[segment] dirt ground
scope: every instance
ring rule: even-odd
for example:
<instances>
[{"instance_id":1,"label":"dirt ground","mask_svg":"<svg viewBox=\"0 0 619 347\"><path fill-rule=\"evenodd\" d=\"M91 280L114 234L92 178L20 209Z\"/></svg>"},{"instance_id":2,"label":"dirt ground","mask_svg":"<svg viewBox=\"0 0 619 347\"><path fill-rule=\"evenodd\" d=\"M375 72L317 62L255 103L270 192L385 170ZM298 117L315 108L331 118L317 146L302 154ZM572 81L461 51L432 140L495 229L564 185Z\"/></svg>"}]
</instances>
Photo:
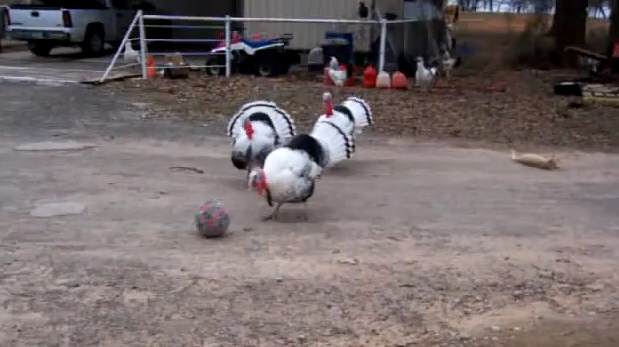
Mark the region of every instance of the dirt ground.
<instances>
[{"instance_id":1,"label":"dirt ground","mask_svg":"<svg viewBox=\"0 0 619 347\"><path fill-rule=\"evenodd\" d=\"M582 106L579 98L554 96L553 88L556 83L583 78L587 75L585 70L534 70L529 68L509 69L511 56L521 49L531 49L526 41L523 48L517 43L531 16L466 14L456 26L456 36L463 49L463 65L453 71L453 80L439 79L431 93L425 93L414 88L405 91L370 89L361 88L360 75L355 86L339 91L324 86L319 73L297 72L280 78L262 79L249 76L235 76L229 79L208 77L203 73L194 73L189 80L129 80L104 86L103 90L119 96L128 96L157 108L158 116L193 120L207 124L222 124L244 103L258 99L273 100L290 113L301 130L309 129L321 111L323 91L330 90L338 101L348 95L360 96L369 102L378 118L374 131L380 135L477 142L484 146L503 147L508 143L519 148L563 147L610 152L619 151L619 123L617 119L619 108L597 105ZM598 35L605 25L599 21L591 21L589 29Z\"/></svg>"},{"instance_id":2,"label":"dirt ground","mask_svg":"<svg viewBox=\"0 0 619 347\"><path fill-rule=\"evenodd\" d=\"M12 85L0 93L3 110L0 120L0 161L5 164L0 185L0 266L0 346L286 346L615 346L619 343L617 263L618 259L618 155L564 150L557 154L565 158L564 170L549 173L512 164L505 151L450 146L444 143L363 134L355 158L323 176L308 207L309 222L302 222L299 206L285 206L280 223L259 221L269 208L257 194L247 192L243 176L229 162L229 144L217 123L167 121L128 94L119 98L101 90L69 85L61 87ZM192 224L193 210L206 198L222 199L233 215L229 236L218 240L199 239ZM25 142L68 139L98 144L98 148L75 152L16 152L12 148ZM35 206L52 201L69 201L85 204L84 214L40 219L28 215ZM205 170L204 174L170 171L169 166L194 166Z\"/></svg>"},{"instance_id":3,"label":"dirt ground","mask_svg":"<svg viewBox=\"0 0 619 347\"><path fill-rule=\"evenodd\" d=\"M472 141L478 141L493 145L513 144L519 148L530 146L568 147L586 150L618 151L619 147L619 124L616 120L619 109L596 105L579 107L573 98L553 96L552 91L553 81L561 80L562 72L505 71L491 76L459 76L449 83L443 81L433 92L381 90L350 87L339 94L333 89L324 86L312 75L302 73L275 79L260 79L249 77L234 77L230 79L194 75L190 80L155 80L149 81L133 80L107 85L102 88L118 96L129 95L139 101L149 104L158 109L158 116L193 120L207 124L223 124L243 103L259 99L273 100L290 113L301 131L310 129L322 107L321 94L329 89L339 101L347 95L359 96L368 101L378 118L373 131L381 135Z\"/></svg>"},{"instance_id":4,"label":"dirt ground","mask_svg":"<svg viewBox=\"0 0 619 347\"><path fill-rule=\"evenodd\" d=\"M617 110L605 107L569 108L572 100L552 97L548 82L558 78L555 73L474 69L471 65L461 70L452 83L428 95L413 91L399 93L348 89L371 102L377 122L374 130L361 135L355 157L323 175L308 206L309 221L303 221L301 206L283 206L280 221L261 222L269 207L255 192L247 192L243 174L231 167L228 140L221 137L230 114L244 102L257 98L273 98L291 113L301 130L307 129L320 109L321 86L306 76L275 80L193 78L189 81L129 81L90 89L75 85L57 87L2 84L0 95L0 183L0 346L403 346L497 346L514 347L619 346L619 195ZM232 223L227 238L209 240L198 237L192 221L196 207L207 198L221 199L231 211ZM562 159L562 170L550 172L519 166L508 158L506 143L555 154ZM19 152L14 147L28 142L70 140L96 144L98 148L61 152ZM33 208L51 202L83 203L83 214L42 219L31 215ZM204 169L204 174L168 169L174 165Z\"/></svg>"}]
</instances>

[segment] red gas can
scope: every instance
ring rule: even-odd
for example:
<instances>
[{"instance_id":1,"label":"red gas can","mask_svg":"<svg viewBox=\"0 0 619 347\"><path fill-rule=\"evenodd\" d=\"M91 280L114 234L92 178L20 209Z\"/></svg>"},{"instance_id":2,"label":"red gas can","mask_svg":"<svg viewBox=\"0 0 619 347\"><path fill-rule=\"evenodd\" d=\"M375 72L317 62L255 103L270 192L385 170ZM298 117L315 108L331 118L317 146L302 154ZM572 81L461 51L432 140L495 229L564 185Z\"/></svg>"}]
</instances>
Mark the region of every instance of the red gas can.
<instances>
[{"instance_id":1,"label":"red gas can","mask_svg":"<svg viewBox=\"0 0 619 347\"><path fill-rule=\"evenodd\" d=\"M376 88L377 73L376 69L375 69L370 65L364 70L363 75L363 87L368 88Z\"/></svg>"},{"instance_id":2,"label":"red gas can","mask_svg":"<svg viewBox=\"0 0 619 347\"><path fill-rule=\"evenodd\" d=\"M352 69L348 69L347 65L343 64L340 64L340 71L347 71L347 80L344 85L347 86L353 86L354 84L354 75Z\"/></svg>"}]
</instances>

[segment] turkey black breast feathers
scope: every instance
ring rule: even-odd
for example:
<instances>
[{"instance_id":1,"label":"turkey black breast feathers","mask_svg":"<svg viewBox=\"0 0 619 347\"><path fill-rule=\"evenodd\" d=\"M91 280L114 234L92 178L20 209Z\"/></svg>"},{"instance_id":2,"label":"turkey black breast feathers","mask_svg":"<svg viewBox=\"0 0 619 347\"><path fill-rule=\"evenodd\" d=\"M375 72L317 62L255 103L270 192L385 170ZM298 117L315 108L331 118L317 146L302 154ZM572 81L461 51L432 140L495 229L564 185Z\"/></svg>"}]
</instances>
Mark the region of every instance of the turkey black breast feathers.
<instances>
[{"instance_id":1,"label":"turkey black breast feathers","mask_svg":"<svg viewBox=\"0 0 619 347\"><path fill-rule=\"evenodd\" d=\"M317 164L323 168L326 164L327 156L322 146L318 140L309 135L305 134L299 134L292 138L289 143L283 146L295 150L300 150L306 152L310 158L312 160Z\"/></svg>"},{"instance_id":2,"label":"turkey black breast feathers","mask_svg":"<svg viewBox=\"0 0 619 347\"><path fill-rule=\"evenodd\" d=\"M354 124L355 124L355 119L350 109L345 106L341 105L338 105L333 108L334 110L334 111L342 113L346 115L351 123Z\"/></svg>"}]
</instances>

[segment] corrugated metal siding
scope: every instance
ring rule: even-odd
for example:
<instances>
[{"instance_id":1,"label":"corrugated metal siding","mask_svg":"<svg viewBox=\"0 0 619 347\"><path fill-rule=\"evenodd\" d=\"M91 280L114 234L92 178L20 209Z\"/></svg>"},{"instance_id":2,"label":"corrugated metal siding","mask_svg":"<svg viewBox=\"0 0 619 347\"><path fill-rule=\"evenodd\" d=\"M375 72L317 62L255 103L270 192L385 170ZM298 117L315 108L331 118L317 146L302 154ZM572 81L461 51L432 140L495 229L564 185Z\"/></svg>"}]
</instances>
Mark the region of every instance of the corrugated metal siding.
<instances>
[{"instance_id":1,"label":"corrugated metal siding","mask_svg":"<svg viewBox=\"0 0 619 347\"><path fill-rule=\"evenodd\" d=\"M343 19L359 19L357 13L359 1L356 0L243 0L243 16L257 18L320 18ZM369 31L369 25L353 24L288 23L247 22L243 24L247 34L260 33L267 37L276 37L285 33L293 33L291 48L296 49L308 50L321 44L324 40L325 31L354 32L357 48L368 45ZM388 0L393 3L403 0ZM369 7L371 1L365 1ZM361 30L362 25L366 30Z\"/></svg>"},{"instance_id":2,"label":"corrugated metal siding","mask_svg":"<svg viewBox=\"0 0 619 347\"><path fill-rule=\"evenodd\" d=\"M205 1L181 0L170 1L166 0L149 0L157 8L154 12L158 14L186 16L205 16L222 17L226 15L236 15L235 10L235 1ZM155 34L156 38L190 39L217 38L219 32L223 31L223 27L223 23L194 22L192 23L185 21L178 21L171 24L182 25L194 25L198 26L213 25L221 25L222 29L170 29L160 28L157 34ZM165 23L156 23L160 25Z\"/></svg>"},{"instance_id":3,"label":"corrugated metal siding","mask_svg":"<svg viewBox=\"0 0 619 347\"><path fill-rule=\"evenodd\" d=\"M387 12L397 14L398 18L402 18L403 14L404 4L404 0L376 0L376 8L383 14Z\"/></svg>"}]
</instances>

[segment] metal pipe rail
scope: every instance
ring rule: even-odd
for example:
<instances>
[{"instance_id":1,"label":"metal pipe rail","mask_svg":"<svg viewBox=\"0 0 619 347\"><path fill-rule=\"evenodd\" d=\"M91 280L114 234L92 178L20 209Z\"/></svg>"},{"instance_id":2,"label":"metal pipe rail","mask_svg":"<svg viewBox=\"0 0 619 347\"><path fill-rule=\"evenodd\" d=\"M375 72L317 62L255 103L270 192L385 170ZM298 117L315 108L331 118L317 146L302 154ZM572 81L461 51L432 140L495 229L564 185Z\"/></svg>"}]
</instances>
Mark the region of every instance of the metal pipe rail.
<instances>
[{"instance_id":1,"label":"metal pipe rail","mask_svg":"<svg viewBox=\"0 0 619 347\"><path fill-rule=\"evenodd\" d=\"M416 19L382 20L364 20L317 18L257 18L235 17L228 16L220 17L181 16L167 15L146 15L140 10L136 14L110 64L100 80L101 83L107 78L124 49L126 42L140 41L139 53L142 78L147 79L147 57L154 55L161 55L161 52L147 53L147 42L213 42L218 40L210 39L146 39L146 27L196 28L224 29L224 41L227 48L225 52L225 74L228 78L231 74L231 62L232 54L231 49L232 23L241 22L291 23L317 23L379 25L380 33L378 71L384 71L386 48L386 38L387 26L391 24L413 23L420 21ZM200 25L158 24L145 24L147 20L189 21L196 22L216 22L223 23L219 26L211 25ZM130 39L130 34L137 27L139 35L137 39ZM202 53L192 54L188 55L198 55Z\"/></svg>"}]
</instances>

